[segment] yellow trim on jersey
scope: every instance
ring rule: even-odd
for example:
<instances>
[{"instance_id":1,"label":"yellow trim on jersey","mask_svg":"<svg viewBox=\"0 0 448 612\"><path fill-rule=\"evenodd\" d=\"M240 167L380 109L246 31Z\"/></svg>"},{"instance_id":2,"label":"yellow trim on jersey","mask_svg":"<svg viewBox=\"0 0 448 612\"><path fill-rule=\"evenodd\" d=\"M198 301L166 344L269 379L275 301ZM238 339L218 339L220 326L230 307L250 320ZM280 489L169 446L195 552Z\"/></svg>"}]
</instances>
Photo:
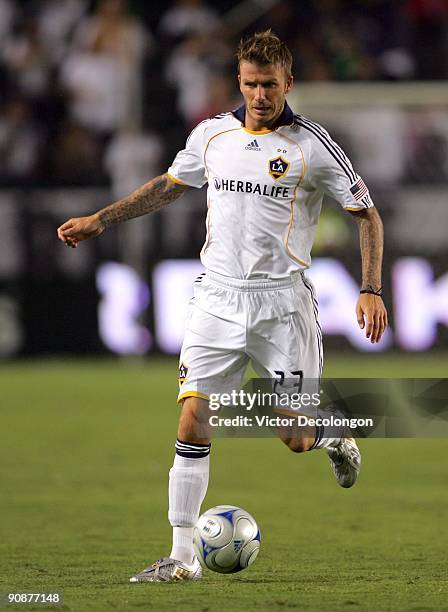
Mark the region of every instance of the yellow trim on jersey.
<instances>
[{"instance_id":1,"label":"yellow trim on jersey","mask_svg":"<svg viewBox=\"0 0 448 612\"><path fill-rule=\"evenodd\" d=\"M171 181L177 184L184 186L188 186L188 185L179 179L173 176L169 173L167 171L166 175Z\"/></svg>"},{"instance_id":2,"label":"yellow trim on jersey","mask_svg":"<svg viewBox=\"0 0 448 612\"><path fill-rule=\"evenodd\" d=\"M296 198L297 191L304 179L306 172L306 164L304 155L302 149L298 143L291 139L286 136L280 132L276 132L287 140L291 142L298 147L300 154L302 158L302 172L298 182L294 190L293 199L291 200L291 204L290 219L288 227L287 235L284 244L286 251L289 257L306 268L309 268L309 264L294 255L288 246L288 243L290 236L294 220L294 205Z\"/></svg>"},{"instance_id":3,"label":"yellow trim on jersey","mask_svg":"<svg viewBox=\"0 0 448 612\"><path fill-rule=\"evenodd\" d=\"M275 130L265 129L256 131L252 130L250 130L247 128L243 126L243 130L248 133L252 135L261 135L270 133L274 131Z\"/></svg>"},{"instance_id":4,"label":"yellow trim on jersey","mask_svg":"<svg viewBox=\"0 0 448 612\"><path fill-rule=\"evenodd\" d=\"M183 394L178 397L177 402L178 403L180 403L182 399L184 399L190 397L195 397L207 400L209 400L209 396L196 391L185 391Z\"/></svg>"},{"instance_id":5,"label":"yellow trim on jersey","mask_svg":"<svg viewBox=\"0 0 448 612\"><path fill-rule=\"evenodd\" d=\"M200 252L200 256L202 256L206 251L209 245L210 241L210 197L208 197L207 200L207 205L206 226L206 238L203 246Z\"/></svg>"},{"instance_id":6,"label":"yellow trim on jersey","mask_svg":"<svg viewBox=\"0 0 448 612\"><path fill-rule=\"evenodd\" d=\"M208 175L208 168L206 162L206 154L209 146L212 140L217 137L221 135L232 131L236 131L242 129L241 127L236 127L238 128L233 128L219 132L218 133L213 135L208 141L204 151L203 157L204 165L206 169L207 173L207 177Z\"/></svg>"},{"instance_id":7,"label":"yellow trim on jersey","mask_svg":"<svg viewBox=\"0 0 448 612\"><path fill-rule=\"evenodd\" d=\"M367 209L363 207L357 208L347 207L343 207L344 210L354 212L358 212L364 210L366 210Z\"/></svg>"},{"instance_id":8,"label":"yellow trim on jersey","mask_svg":"<svg viewBox=\"0 0 448 612\"><path fill-rule=\"evenodd\" d=\"M207 209L206 226L207 228L206 239L200 253L200 256L204 255L209 245L210 241L210 224L211 226L210 217L211 213L210 209L211 205L211 200L209 197L207 200ZM218 133L213 135L208 141L204 151L203 158L204 166L206 170L207 177L208 179L209 172L206 161L206 154L209 146L212 140L217 137L221 135L233 131L241 130L241 126L237 128L232 128Z\"/></svg>"}]
</instances>

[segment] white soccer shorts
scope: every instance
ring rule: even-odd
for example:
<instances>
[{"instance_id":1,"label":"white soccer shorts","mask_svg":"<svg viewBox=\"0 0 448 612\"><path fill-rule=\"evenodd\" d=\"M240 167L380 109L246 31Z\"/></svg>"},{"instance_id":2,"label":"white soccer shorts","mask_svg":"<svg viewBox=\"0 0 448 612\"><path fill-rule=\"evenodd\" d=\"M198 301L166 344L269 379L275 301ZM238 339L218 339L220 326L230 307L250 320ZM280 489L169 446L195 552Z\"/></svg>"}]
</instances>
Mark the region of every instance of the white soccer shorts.
<instances>
[{"instance_id":1,"label":"white soccer shorts","mask_svg":"<svg viewBox=\"0 0 448 612\"><path fill-rule=\"evenodd\" d=\"M195 280L194 295L188 307L185 335L180 355L178 403L190 396L207 399L213 394L230 393L241 388L245 371L250 360L257 375L262 378L278 379L282 377L294 379L299 371L304 379L320 379L322 367L322 334L318 320L317 303L311 282L300 272L287 279L277 281L263 280L237 280L208 272Z\"/></svg>"}]
</instances>

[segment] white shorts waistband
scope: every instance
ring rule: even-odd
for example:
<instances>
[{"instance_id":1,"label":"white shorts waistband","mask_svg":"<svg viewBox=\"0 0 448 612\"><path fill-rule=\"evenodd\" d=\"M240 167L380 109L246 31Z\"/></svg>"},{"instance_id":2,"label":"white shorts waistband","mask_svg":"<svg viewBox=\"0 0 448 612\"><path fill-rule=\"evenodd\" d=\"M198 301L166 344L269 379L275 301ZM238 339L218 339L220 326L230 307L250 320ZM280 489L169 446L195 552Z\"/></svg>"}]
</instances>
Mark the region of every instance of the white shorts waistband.
<instances>
[{"instance_id":1,"label":"white shorts waistband","mask_svg":"<svg viewBox=\"0 0 448 612\"><path fill-rule=\"evenodd\" d=\"M303 274L299 271L294 273L290 276L283 279L272 280L268 279L235 279L218 274L214 272L206 271L205 278L211 281L211 283L221 287L229 288L238 291L260 291L289 288L302 281Z\"/></svg>"}]
</instances>

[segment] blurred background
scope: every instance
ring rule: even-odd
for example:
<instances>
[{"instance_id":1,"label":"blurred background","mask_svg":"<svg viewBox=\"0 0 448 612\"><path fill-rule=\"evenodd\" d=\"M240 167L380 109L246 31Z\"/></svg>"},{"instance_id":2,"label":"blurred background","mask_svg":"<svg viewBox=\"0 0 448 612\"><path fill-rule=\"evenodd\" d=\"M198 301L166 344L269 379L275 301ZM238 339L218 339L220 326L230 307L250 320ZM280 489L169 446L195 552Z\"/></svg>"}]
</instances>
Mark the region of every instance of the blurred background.
<instances>
[{"instance_id":1,"label":"blurred background","mask_svg":"<svg viewBox=\"0 0 448 612\"><path fill-rule=\"evenodd\" d=\"M288 100L295 111L323 124L346 151L369 186L386 228L385 296L393 325L381 344L375 348L363 339L355 323L354 308L361 277L357 232L349 216L328 200L321 218L310 276L317 287L326 346L341 351L417 352L440 351L446 345L448 318L447 232L448 134L448 0L278 0L179 0L172 2L57 0L0 0L0 359L34 355L145 355L177 352L183 335L183 310L191 294L191 282L202 269L197 257L205 236L206 190L190 190L181 201L154 215L125 224L72 251L56 240L56 227L69 217L93 213L166 169L193 127L203 119L239 106L234 53L240 37L271 27L288 44L294 55L295 87Z\"/></svg>"}]
</instances>

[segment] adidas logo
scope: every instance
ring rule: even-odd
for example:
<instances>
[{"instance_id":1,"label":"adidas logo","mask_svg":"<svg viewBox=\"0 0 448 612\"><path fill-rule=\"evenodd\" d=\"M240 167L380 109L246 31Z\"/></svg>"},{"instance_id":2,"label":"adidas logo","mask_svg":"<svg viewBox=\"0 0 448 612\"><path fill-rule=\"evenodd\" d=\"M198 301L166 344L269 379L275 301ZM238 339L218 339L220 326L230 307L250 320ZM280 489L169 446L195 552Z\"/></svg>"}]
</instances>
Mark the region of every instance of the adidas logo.
<instances>
[{"instance_id":1,"label":"adidas logo","mask_svg":"<svg viewBox=\"0 0 448 612\"><path fill-rule=\"evenodd\" d=\"M255 139L249 143L245 148L247 150L257 151L261 151L261 149L258 144L256 139Z\"/></svg>"},{"instance_id":2,"label":"adidas logo","mask_svg":"<svg viewBox=\"0 0 448 612\"><path fill-rule=\"evenodd\" d=\"M238 553L241 548L242 548L243 544L243 540L234 540L234 552L237 553Z\"/></svg>"}]
</instances>

